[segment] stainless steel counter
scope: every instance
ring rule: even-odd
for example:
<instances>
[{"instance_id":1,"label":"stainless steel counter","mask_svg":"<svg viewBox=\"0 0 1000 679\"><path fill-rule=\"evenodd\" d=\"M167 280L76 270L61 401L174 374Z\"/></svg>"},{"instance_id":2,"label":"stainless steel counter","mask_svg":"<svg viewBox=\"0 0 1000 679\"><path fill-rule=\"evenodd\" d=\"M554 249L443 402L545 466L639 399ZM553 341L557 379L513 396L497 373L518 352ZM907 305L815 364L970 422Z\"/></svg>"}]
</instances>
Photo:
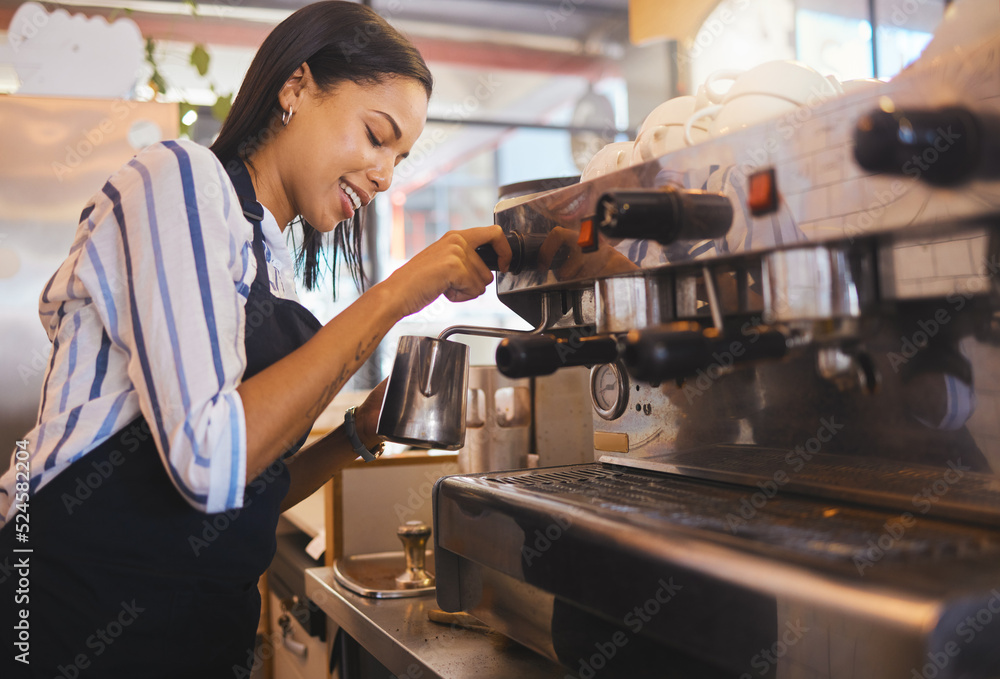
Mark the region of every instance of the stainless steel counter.
<instances>
[{"instance_id":1,"label":"stainless steel counter","mask_svg":"<svg viewBox=\"0 0 1000 679\"><path fill-rule=\"evenodd\" d=\"M515 676L524 679L561 679L570 673L549 660L494 631L481 631L431 622L427 616L427 611L438 608L433 594L410 598L394 599L376 599L359 596L343 588L335 581L331 567L306 570L306 595L352 637L399 678L436 677L443 679L508 679Z\"/></svg>"}]
</instances>

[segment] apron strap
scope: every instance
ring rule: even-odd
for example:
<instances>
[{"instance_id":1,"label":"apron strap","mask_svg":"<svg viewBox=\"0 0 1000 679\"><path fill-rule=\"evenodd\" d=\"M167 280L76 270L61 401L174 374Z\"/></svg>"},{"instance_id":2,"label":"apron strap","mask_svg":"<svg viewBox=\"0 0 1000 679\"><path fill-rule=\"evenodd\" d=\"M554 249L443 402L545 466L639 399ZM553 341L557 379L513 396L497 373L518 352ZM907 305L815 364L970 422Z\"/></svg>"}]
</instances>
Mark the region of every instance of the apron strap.
<instances>
[{"instance_id":1,"label":"apron strap","mask_svg":"<svg viewBox=\"0 0 1000 679\"><path fill-rule=\"evenodd\" d=\"M255 191L246 164L239 157L222 162L240 200L244 216L252 223L258 223L262 221L264 214L263 208L257 200Z\"/></svg>"},{"instance_id":2,"label":"apron strap","mask_svg":"<svg viewBox=\"0 0 1000 679\"><path fill-rule=\"evenodd\" d=\"M254 282L269 287L270 283L267 276L266 259L264 255L262 224L262 220L264 216L264 208L256 199L256 194L246 165L242 159L234 158L227 161L223 160L223 165L236 191L244 217L253 227L253 249L257 265L257 270Z\"/></svg>"}]
</instances>

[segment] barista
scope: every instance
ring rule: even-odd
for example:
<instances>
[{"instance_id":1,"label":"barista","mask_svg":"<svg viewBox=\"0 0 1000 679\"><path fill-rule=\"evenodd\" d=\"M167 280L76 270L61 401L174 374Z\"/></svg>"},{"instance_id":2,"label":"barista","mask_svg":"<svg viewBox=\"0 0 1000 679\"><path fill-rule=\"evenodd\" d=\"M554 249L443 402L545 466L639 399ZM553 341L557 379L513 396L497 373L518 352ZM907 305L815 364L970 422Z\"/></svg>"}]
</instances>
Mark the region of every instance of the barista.
<instances>
[{"instance_id":1,"label":"barista","mask_svg":"<svg viewBox=\"0 0 1000 679\"><path fill-rule=\"evenodd\" d=\"M31 547L29 619L31 675L126 677L248 676L260 607L257 582L273 556L279 511L307 496L358 455L372 460L381 450L375 427L381 394L377 389L339 430L295 456L312 424L396 321L443 295L456 302L483 294L493 276L473 249L490 242L505 270L511 253L497 225L446 234L324 326L296 301L285 228L298 217L306 286L316 282L320 235L333 232L333 261L343 254L360 279L359 212L391 183L394 166L406 157L424 126L432 79L424 60L407 40L364 5L330 0L301 8L272 31L257 54L212 150L182 141L153 145L121 168L83 209L74 246L41 295L40 315L53 343L36 427L25 436L30 457L30 509L15 464L0 482L0 559L10 559L18 548ZM3 577L0 677L28 675L28 666L14 658L17 577Z\"/></svg>"}]
</instances>

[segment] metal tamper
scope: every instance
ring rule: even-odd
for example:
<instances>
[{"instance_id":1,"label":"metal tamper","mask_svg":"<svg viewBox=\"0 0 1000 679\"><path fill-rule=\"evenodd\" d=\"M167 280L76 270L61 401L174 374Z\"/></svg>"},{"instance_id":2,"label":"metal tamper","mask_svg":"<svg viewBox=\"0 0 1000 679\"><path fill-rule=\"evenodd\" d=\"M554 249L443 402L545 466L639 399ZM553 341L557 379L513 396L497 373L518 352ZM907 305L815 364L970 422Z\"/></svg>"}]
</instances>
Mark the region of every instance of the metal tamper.
<instances>
[{"instance_id":1,"label":"metal tamper","mask_svg":"<svg viewBox=\"0 0 1000 679\"><path fill-rule=\"evenodd\" d=\"M400 575L395 578L396 585L403 589L414 589L434 586L435 582L434 576L425 570L425 555L426 544L431 534L431 528L421 521L416 520L407 522L398 528L397 534L403 544L406 561L406 570Z\"/></svg>"}]
</instances>

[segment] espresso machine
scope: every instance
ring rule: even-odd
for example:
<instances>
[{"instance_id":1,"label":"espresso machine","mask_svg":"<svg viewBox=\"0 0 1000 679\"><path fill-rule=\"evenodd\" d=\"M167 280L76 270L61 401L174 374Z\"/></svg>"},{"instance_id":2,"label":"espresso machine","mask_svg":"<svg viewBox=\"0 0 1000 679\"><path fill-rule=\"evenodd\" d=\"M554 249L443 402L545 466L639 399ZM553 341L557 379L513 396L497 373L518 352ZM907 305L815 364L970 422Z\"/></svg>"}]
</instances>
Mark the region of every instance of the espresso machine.
<instances>
[{"instance_id":1,"label":"espresso machine","mask_svg":"<svg viewBox=\"0 0 1000 679\"><path fill-rule=\"evenodd\" d=\"M998 35L953 56L915 64L883 86L821 101L785 116L575 185L503 202L494 216L519 249L516 267L496 280L501 300L539 331L503 341L497 351L498 368L511 377L540 375L573 365L591 366L594 433L592 464L444 477L434 488L434 530L438 604L447 611L463 611L563 666L571 677L851 679L994 679L1000 676L1000 216L1000 39Z\"/></svg>"}]
</instances>

